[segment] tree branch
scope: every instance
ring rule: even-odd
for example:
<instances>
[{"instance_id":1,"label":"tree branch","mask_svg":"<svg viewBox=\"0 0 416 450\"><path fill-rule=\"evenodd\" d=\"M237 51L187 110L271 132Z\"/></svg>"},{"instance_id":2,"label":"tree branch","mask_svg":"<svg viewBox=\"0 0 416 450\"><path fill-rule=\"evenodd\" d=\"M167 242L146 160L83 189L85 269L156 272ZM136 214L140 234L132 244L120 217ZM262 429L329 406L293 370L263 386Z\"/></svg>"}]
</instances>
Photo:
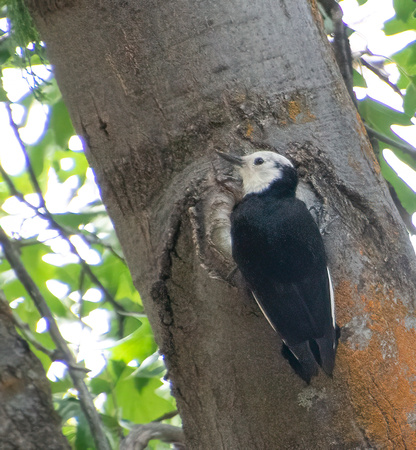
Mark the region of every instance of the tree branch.
<instances>
[{"instance_id":1,"label":"tree branch","mask_svg":"<svg viewBox=\"0 0 416 450\"><path fill-rule=\"evenodd\" d=\"M352 100L356 105L356 98L353 89L353 80L352 57L350 45L346 31L346 27L343 21L343 12L336 0L318 0L324 9L326 14L331 18L333 25L333 35L334 39L332 45L337 63L346 86Z\"/></svg>"},{"instance_id":2,"label":"tree branch","mask_svg":"<svg viewBox=\"0 0 416 450\"><path fill-rule=\"evenodd\" d=\"M393 83L389 80L388 76L384 75L381 71L381 70L376 67L372 64L361 57L359 60L362 65L367 68L380 78L383 81L396 93L403 97L403 94L399 88Z\"/></svg>"},{"instance_id":3,"label":"tree branch","mask_svg":"<svg viewBox=\"0 0 416 450\"><path fill-rule=\"evenodd\" d=\"M182 428L157 422L153 422L147 424L135 425L130 432L121 443L120 450L144 450L147 446L150 440L157 439L169 443L173 443L177 449L185 449L185 440Z\"/></svg>"},{"instance_id":4,"label":"tree branch","mask_svg":"<svg viewBox=\"0 0 416 450\"><path fill-rule=\"evenodd\" d=\"M25 158L25 164L28 171L31 182L34 188L36 193L39 195L39 199L41 207L45 207L45 202L38 182L32 167L30 161L26 148L20 136L19 132L18 127L14 121L12 115L11 107L9 102L5 103L8 114L9 120L9 124L13 131Z\"/></svg>"},{"instance_id":5,"label":"tree branch","mask_svg":"<svg viewBox=\"0 0 416 450\"><path fill-rule=\"evenodd\" d=\"M99 450L111 450L106 437L104 431L99 415L95 408L91 394L90 394L84 381L84 375L83 371L76 369L77 365L74 357L66 342L63 338L56 323L51 311L39 289L25 268L11 241L5 233L0 227L0 243L7 259L9 263L16 273L17 277L31 297L41 315L48 322L48 330L54 342L59 353L59 359L67 364L69 373L76 389L78 390L79 400L83 411L88 421L96 445Z\"/></svg>"},{"instance_id":6,"label":"tree branch","mask_svg":"<svg viewBox=\"0 0 416 450\"><path fill-rule=\"evenodd\" d=\"M154 420L153 422L162 422L162 421L170 419L178 415L179 413L179 411L178 410L174 410L169 412Z\"/></svg>"},{"instance_id":7,"label":"tree branch","mask_svg":"<svg viewBox=\"0 0 416 450\"><path fill-rule=\"evenodd\" d=\"M385 143L393 146L416 159L416 149L412 146L411 145L404 142L402 143L398 142L395 140L385 135L370 127L369 125L365 124L365 129L366 127L367 132L377 139Z\"/></svg>"}]
</instances>

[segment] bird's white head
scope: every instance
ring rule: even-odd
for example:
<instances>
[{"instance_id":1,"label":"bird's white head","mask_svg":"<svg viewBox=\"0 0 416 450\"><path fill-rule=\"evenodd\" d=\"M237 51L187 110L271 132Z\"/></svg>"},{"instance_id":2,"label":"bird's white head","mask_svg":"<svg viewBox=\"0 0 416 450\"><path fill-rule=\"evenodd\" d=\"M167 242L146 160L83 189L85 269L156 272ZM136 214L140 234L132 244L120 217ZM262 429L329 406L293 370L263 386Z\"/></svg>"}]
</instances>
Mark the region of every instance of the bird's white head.
<instances>
[{"instance_id":1,"label":"bird's white head","mask_svg":"<svg viewBox=\"0 0 416 450\"><path fill-rule=\"evenodd\" d=\"M231 162L239 167L239 171L243 181L244 194L260 193L266 190L273 183L284 178L288 168L292 172L297 172L293 165L286 157L270 151L261 151L245 156L241 157L218 152L223 158Z\"/></svg>"}]
</instances>

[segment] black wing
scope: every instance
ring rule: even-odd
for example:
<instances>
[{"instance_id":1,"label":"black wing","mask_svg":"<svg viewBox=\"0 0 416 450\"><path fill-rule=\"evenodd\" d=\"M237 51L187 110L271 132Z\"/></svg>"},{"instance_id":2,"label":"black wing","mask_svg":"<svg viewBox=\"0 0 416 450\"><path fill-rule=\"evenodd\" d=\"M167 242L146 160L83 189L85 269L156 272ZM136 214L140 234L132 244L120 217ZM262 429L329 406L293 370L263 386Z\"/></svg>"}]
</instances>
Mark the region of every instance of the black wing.
<instances>
[{"instance_id":1,"label":"black wing","mask_svg":"<svg viewBox=\"0 0 416 450\"><path fill-rule=\"evenodd\" d=\"M316 361L322 366L326 373L331 374L334 366L335 354L335 322L333 316L333 305L332 288L326 264L326 256L319 230L312 217L303 202L294 198L284 199L263 199L261 212L257 199L248 197L237 206L231 217L232 224L233 256L244 277L248 283L260 307L270 323L307 372L302 378L306 379L315 374L317 370Z\"/></svg>"}]
</instances>

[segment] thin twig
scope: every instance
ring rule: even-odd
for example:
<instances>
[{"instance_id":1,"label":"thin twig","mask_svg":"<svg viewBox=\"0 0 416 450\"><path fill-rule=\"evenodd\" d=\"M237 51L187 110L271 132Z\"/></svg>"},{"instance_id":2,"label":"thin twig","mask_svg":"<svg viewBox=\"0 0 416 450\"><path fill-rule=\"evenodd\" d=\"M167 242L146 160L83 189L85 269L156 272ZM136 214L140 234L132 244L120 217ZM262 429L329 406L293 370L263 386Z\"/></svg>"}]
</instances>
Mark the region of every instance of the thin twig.
<instances>
[{"instance_id":1,"label":"thin twig","mask_svg":"<svg viewBox=\"0 0 416 450\"><path fill-rule=\"evenodd\" d=\"M88 243L92 244L96 244L108 250L126 266L126 262L124 258L120 255L117 252L112 246L103 242L98 236L93 233L83 229L84 230L80 230L80 234Z\"/></svg>"},{"instance_id":2,"label":"thin twig","mask_svg":"<svg viewBox=\"0 0 416 450\"><path fill-rule=\"evenodd\" d=\"M174 410L169 412L154 420L153 422L162 422L162 421L170 419L178 415L179 413L179 411L178 410Z\"/></svg>"},{"instance_id":3,"label":"thin twig","mask_svg":"<svg viewBox=\"0 0 416 450\"><path fill-rule=\"evenodd\" d=\"M25 340L29 342L34 348L43 353L47 355L52 361L56 361L56 351L48 349L39 343L33 335L28 324L22 321L16 313L12 313L12 317L15 327L20 330ZM7 302L7 300L4 296L2 292L0 292L0 298Z\"/></svg>"},{"instance_id":4,"label":"thin twig","mask_svg":"<svg viewBox=\"0 0 416 450\"><path fill-rule=\"evenodd\" d=\"M41 207L45 207L45 201L39 184L30 162L29 156L26 150L26 148L20 136L18 127L14 121L12 116L12 112L11 107L9 102L5 103L8 114L10 127L11 127L13 131L21 149L25 159L26 168L29 174L30 179L35 191L39 195L39 199Z\"/></svg>"},{"instance_id":5,"label":"thin twig","mask_svg":"<svg viewBox=\"0 0 416 450\"><path fill-rule=\"evenodd\" d=\"M92 397L84 381L84 375L81 371L72 369L76 366L75 358L61 334L51 311L39 289L25 268L13 244L4 231L0 227L0 242L8 262L15 272L17 277L24 287L32 299L41 316L48 322L48 330L56 346L57 350L62 357L62 361L67 364L69 373L76 389L78 390L80 404L90 426L93 437L96 445L99 450L111 450L108 442L98 413L94 405Z\"/></svg>"},{"instance_id":6,"label":"thin twig","mask_svg":"<svg viewBox=\"0 0 416 450\"><path fill-rule=\"evenodd\" d=\"M363 58L361 56L360 61L360 63L371 71L376 75L391 88L391 89L402 97L403 97L403 94L399 88L393 83L389 80L388 76L385 75L377 68Z\"/></svg>"},{"instance_id":7,"label":"thin twig","mask_svg":"<svg viewBox=\"0 0 416 450\"><path fill-rule=\"evenodd\" d=\"M377 131L366 124L365 123L365 127L368 133L372 135L377 139L389 145L393 146L416 159L416 149L412 146L410 144L397 142L397 141Z\"/></svg>"}]
</instances>

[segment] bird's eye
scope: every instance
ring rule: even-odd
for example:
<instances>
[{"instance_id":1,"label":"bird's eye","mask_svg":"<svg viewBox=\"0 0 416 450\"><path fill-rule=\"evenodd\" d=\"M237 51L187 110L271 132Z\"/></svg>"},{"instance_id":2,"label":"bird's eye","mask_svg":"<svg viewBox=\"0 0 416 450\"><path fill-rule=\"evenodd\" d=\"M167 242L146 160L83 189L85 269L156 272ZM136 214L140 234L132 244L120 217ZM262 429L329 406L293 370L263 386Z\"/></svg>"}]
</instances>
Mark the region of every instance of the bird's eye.
<instances>
[{"instance_id":1,"label":"bird's eye","mask_svg":"<svg viewBox=\"0 0 416 450\"><path fill-rule=\"evenodd\" d=\"M259 157L254 160L254 165L260 165L264 163L264 162L263 158Z\"/></svg>"}]
</instances>

